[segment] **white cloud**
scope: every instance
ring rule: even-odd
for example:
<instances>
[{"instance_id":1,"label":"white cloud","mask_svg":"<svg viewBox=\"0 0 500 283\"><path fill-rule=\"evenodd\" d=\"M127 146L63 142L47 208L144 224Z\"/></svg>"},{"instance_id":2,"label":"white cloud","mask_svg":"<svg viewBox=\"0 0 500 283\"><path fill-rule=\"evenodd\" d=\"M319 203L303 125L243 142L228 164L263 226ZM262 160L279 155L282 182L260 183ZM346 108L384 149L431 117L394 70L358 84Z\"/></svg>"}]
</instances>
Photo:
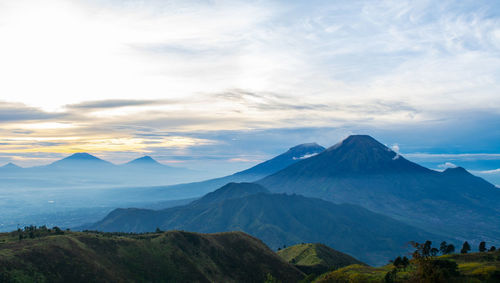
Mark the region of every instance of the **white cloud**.
<instances>
[{"instance_id":1,"label":"white cloud","mask_svg":"<svg viewBox=\"0 0 500 283\"><path fill-rule=\"evenodd\" d=\"M2 3L0 34L2 41L0 52L1 99L49 109L60 109L63 105L102 99L185 99L184 107L191 107L190 101L202 93L215 93L237 88L257 92L271 92L283 94L292 99L304 97L312 103L332 106L333 111L319 109L315 112L313 125L325 125L330 118L358 119L365 117L373 122L420 121L442 117L444 108L461 109L492 107L500 102L497 94L500 89L496 76L500 71L498 37L499 19L483 14L488 7L475 4L458 8L446 2L418 1L378 2L368 1L337 3L313 3L222 1L211 2L185 1L104 1L21 0ZM376 101L405 102L410 108L374 113L336 106L352 104L353 98L361 105L369 105Z\"/></svg>"},{"instance_id":2,"label":"white cloud","mask_svg":"<svg viewBox=\"0 0 500 283\"><path fill-rule=\"evenodd\" d=\"M500 168L496 169L490 170L477 171L473 171L476 173L485 174L500 174Z\"/></svg>"},{"instance_id":3,"label":"white cloud","mask_svg":"<svg viewBox=\"0 0 500 283\"><path fill-rule=\"evenodd\" d=\"M424 161L439 161L443 159L456 160L500 160L500 154L496 153L472 153L450 154L444 154L422 153L409 153L404 155L410 158L417 158Z\"/></svg>"},{"instance_id":4,"label":"white cloud","mask_svg":"<svg viewBox=\"0 0 500 283\"><path fill-rule=\"evenodd\" d=\"M398 144L393 144L391 147L391 148L394 152L398 153L400 152L400 148Z\"/></svg>"},{"instance_id":5,"label":"white cloud","mask_svg":"<svg viewBox=\"0 0 500 283\"><path fill-rule=\"evenodd\" d=\"M309 158L314 156L318 154L319 153L313 153L311 154L306 154L302 156L298 157L293 157L294 160L301 160Z\"/></svg>"},{"instance_id":6,"label":"white cloud","mask_svg":"<svg viewBox=\"0 0 500 283\"><path fill-rule=\"evenodd\" d=\"M443 164L438 165L439 168L444 169L450 168L454 168L458 167L458 166L450 162L446 162Z\"/></svg>"}]
</instances>

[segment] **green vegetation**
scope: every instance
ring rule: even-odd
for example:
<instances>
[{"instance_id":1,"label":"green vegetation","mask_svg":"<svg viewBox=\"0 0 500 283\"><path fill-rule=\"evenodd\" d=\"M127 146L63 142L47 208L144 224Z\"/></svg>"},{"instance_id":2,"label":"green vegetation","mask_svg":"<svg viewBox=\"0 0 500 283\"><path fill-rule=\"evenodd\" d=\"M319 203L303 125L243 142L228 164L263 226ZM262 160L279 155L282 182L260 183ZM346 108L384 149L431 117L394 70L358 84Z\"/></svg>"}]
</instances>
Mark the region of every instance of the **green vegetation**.
<instances>
[{"instance_id":1,"label":"green vegetation","mask_svg":"<svg viewBox=\"0 0 500 283\"><path fill-rule=\"evenodd\" d=\"M260 239L273 249L303 242L312 243L319 242L351 255L368 264L375 265L385 264L396 255L406 252L408 242L413 240L418 241L441 237L410 226L386 216L374 213L359 206L347 204L336 204L322 200L296 195L275 194L265 193L266 189L260 185L244 183L231 183L187 205L157 211L144 209L116 209L105 218L95 224L83 227L87 229L114 232L151 232L159 228L163 230L181 230L208 233L239 230L254 236Z\"/></svg>"},{"instance_id":2,"label":"green vegetation","mask_svg":"<svg viewBox=\"0 0 500 283\"><path fill-rule=\"evenodd\" d=\"M283 260L259 240L241 232L232 232L212 234L203 234L175 231L158 233L136 234L57 231L52 229L31 227L24 230L0 234L0 282L263 282L270 277L282 282L296 282L304 277L303 273ZM34 236L19 240L19 235L31 232Z\"/></svg>"},{"instance_id":3,"label":"green vegetation","mask_svg":"<svg viewBox=\"0 0 500 283\"><path fill-rule=\"evenodd\" d=\"M354 264L366 265L365 264L354 258L344 253L335 250L322 244L314 244L308 243L306 244L298 244L278 251L278 255L288 262L293 264L302 271L307 274L314 274L318 275L328 271L335 270L339 268Z\"/></svg>"},{"instance_id":4,"label":"green vegetation","mask_svg":"<svg viewBox=\"0 0 500 283\"><path fill-rule=\"evenodd\" d=\"M432 247L432 242L412 243L415 249L410 260L405 256L398 256L390 264L379 267L370 267L352 257L321 244L301 244L285 248L275 253L259 240L243 232L233 232L206 234L177 231L137 234L121 233L106 233L89 231L79 232L63 231L57 227L51 228L30 226L8 233L0 233L0 282L273 282L315 282L320 283L333 282L422 283L461 282L465 283L484 282L500 282L500 250L488 248L485 242L479 243L480 253L449 253L451 245L443 242L439 245L442 255L437 257L438 249Z\"/></svg>"},{"instance_id":5,"label":"green vegetation","mask_svg":"<svg viewBox=\"0 0 500 283\"><path fill-rule=\"evenodd\" d=\"M373 267L357 265L352 265L330 272L324 274L317 278L314 282L320 283L335 282L403 282L435 283L444 282L465 282L469 283L478 282L500 282L500 251L479 252L475 253L447 254L440 256L433 256L431 251L432 249L430 241L422 244L414 243L415 251L411 260L406 264L404 258L399 257L391 264L381 267Z\"/></svg>"}]
</instances>

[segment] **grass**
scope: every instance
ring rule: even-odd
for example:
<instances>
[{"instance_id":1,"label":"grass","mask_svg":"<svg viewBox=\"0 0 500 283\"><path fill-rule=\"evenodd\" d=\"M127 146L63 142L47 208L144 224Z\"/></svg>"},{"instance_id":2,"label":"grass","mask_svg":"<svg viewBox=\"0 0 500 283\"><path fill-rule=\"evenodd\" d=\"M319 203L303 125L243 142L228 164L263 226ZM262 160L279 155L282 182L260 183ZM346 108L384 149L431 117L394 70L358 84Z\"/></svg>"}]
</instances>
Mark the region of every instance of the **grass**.
<instances>
[{"instance_id":1,"label":"grass","mask_svg":"<svg viewBox=\"0 0 500 283\"><path fill-rule=\"evenodd\" d=\"M158 233L138 234L79 232L66 232L56 235L52 232L45 231L36 237L19 240L17 232L0 234L0 282L239 282L243 281L264 282L268 273L282 282L296 282L304 277L303 273L284 261L259 240L241 232L233 232L210 234L203 234L175 231Z\"/></svg>"},{"instance_id":2,"label":"grass","mask_svg":"<svg viewBox=\"0 0 500 283\"><path fill-rule=\"evenodd\" d=\"M436 257L438 259L453 261L457 263L460 276L455 278L453 282L500 282L500 251L490 252L463 254L455 254ZM385 275L394 268L391 264L381 267L374 267L358 265L351 265L331 272L326 273L318 277L314 282L322 283L331 282L348 282L352 283L361 282L385 282ZM415 269L414 261L405 269L400 269L397 273L396 282L410 282L411 275ZM420 282L427 282L425 281L417 281Z\"/></svg>"}]
</instances>

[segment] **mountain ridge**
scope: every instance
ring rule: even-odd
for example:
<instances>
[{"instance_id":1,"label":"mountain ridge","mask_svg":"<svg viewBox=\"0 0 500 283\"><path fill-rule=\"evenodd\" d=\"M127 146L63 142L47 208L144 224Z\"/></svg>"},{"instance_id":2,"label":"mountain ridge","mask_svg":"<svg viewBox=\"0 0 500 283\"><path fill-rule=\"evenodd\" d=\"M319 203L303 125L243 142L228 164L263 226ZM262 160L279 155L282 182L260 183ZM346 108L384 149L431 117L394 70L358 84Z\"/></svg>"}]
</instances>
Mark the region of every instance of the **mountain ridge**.
<instances>
[{"instance_id":1,"label":"mountain ridge","mask_svg":"<svg viewBox=\"0 0 500 283\"><path fill-rule=\"evenodd\" d=\"M350 204L336 204L315 198L309 198L299 195L274 194L252 190L247 194L219 199L214 202L195 201L187 205L160 210L134 209L116 209L99 222L79 228L111 232L144 232L153 231L158 227L165 230L183 230L207 233L238 230L248 233L262 240L273 249L286 245L296 244L302 242L322 242L333 248L352 255L369 264L382 264L405 250L407 242L441 238L434 235L358 206ZM238 189L231 185L232 189Z\"/></svg>"},{"instance_id":2,"label":"mountain ridge","mask_svg":"<svg viewBox=\"0 0 500 283\"><path fill-rule=\"evenodd\" d=\"M323 199L337 203L348 203L360 205L371 210L397 219L423 229L451 237L460 237L466 239L473 237L483 237L488 240L500 241L496 236L500 231L500 224L493 221L500 216L500 191L484 180L469 173L464 169L455 169L439 172L424 167L410 161L369 136L363 135L355 135L347 138L317 155L296 163L256 182L276 193L295 193ZM467 223L481 231L480 236L474 234L468 229L459 224ZM485 221L495 223L489 225Z\"/></svg>"}]
</instances>

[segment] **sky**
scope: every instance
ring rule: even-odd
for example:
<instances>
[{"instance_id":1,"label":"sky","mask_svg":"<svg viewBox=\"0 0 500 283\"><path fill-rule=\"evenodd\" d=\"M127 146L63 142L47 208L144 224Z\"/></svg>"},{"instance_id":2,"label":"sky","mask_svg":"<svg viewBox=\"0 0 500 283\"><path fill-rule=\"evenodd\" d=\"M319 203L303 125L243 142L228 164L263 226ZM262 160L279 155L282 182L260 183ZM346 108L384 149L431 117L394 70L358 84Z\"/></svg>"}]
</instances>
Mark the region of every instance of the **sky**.
<instances>
[{"instance_id":1,"label":"sky","mask_svg":"<svg viewBox=\"0 0 500 283\"><path fill-rule=\"evenodd\" d=\"M280 153L297 144L316 141L327 148L349 134L369 134L412 160L436 169L460 165L500 185L500 4L496 1L270 1L48 0L0 0L0 164L12 162L25 167L46 164L75 152L88 152L118 164L143 155L149 155L166 164L225 174L241 170Z\"/></svg>"}]
</instances>

